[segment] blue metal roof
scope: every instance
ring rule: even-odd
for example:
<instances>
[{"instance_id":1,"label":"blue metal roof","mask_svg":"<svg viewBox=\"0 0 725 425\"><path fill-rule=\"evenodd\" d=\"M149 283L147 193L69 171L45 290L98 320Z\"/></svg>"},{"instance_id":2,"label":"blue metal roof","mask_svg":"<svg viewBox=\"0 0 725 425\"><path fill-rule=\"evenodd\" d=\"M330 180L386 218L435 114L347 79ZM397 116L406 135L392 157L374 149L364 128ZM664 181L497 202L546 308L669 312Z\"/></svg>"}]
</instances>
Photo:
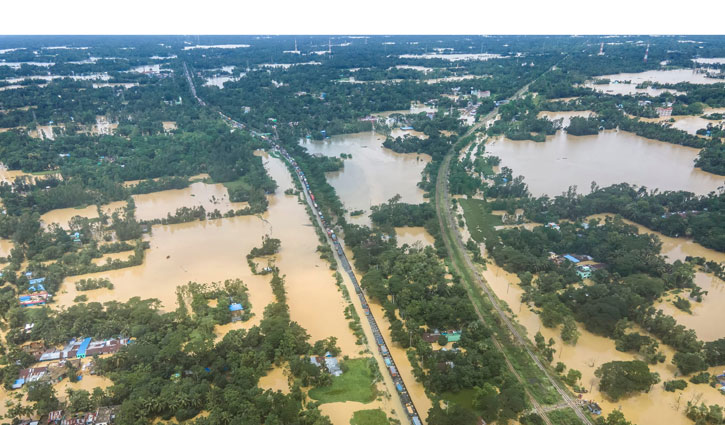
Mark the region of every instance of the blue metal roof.
<instances>
[{"instance_id":1,"label":"blue metal roof","mask_svg":"<svg viewBox=\"0 0 725 425\"><path fill-rule=\"evenodd\" d=\"M244 309L241 304L237 303L233 303L229 306L229 310L232 312L239 311L243 311Z\"/></svg>"},{"instance_id":2,"label":"blue metal roof","mask_svg":"<svg viewBox=\"0 0 725 425\"><path fill-rule=\"evenodd\" d=\"M90 344L92 338L88 337L83 340L76 354L76 357L79 358L85 357L86 350Z\"/></svg>"},{"instance_id":3,"label":"blue metal roof","mask_svg":"<svg viewBox=\"0 0 725 425\"><path fill-rule=\"evenodd\" d=\"M568 254L565 255L563 257L566 259L574 263L577 263L581 261Z\"/></svg>"}]
</instances>

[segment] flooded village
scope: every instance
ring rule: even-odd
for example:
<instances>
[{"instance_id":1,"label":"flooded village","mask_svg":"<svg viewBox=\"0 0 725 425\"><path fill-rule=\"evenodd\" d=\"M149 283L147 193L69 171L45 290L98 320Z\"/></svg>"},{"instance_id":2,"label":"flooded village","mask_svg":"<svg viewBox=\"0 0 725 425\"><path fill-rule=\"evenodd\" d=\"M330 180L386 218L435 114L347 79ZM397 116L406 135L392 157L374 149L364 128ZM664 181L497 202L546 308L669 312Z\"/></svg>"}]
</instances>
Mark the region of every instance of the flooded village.
<instances>
[{"instance_id":1,"label":"flooded village","mask_svg":"<svg viewBox=\"0 0 725 425\"><path fill-rule=\"evenodd\" d=\"M0 423L235 424L245 417L265 423L352 425L421 424L708 424L725 403L725 358L721 358L725 258L723 238L725 64L676 37L612 44L591 35L584 48L562 35L559 48L544 48L527 40L444 37L434 42L403 37L210 37L206 42L179 36L119 47L0 45L0 336ZM638 369L644 383L623 377L629 367ZM716 55L723 39L705 41ZM640 61L651 44L655 60ZM620 62L605 68L607 54ZM62 100L73 94L87 104ZM636 350L621 347L636 338ZM600 296L608 300L586 310Z\"/></svg>"}]
</instances>

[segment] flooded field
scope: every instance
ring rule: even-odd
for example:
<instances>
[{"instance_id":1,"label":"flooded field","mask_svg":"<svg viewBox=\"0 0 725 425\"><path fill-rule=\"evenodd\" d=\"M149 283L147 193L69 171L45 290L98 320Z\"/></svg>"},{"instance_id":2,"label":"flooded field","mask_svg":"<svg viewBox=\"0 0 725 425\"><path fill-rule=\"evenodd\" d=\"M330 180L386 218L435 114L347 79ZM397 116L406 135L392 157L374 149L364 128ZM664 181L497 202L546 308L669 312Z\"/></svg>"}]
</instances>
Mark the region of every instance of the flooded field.
<instances>
[{"instance_id":1,"label":"flooded field","mask_svg":"<svg viewBox=\"0 0 725 425\"><path fill-rule=\"evenodd\" d=\"M10 253L13 248L13 242L9 240L5 239L0 239L0 257L6 257L11 254Z\"/></svg>"},{"instance_id":2,"label":"flooded field","mask_svg":"<svg viewBox=\"0 0 725 425\"><path fill-rule=\"evenodd\" d=\"M79 279L93 277L107 277L114 283L114 290L102 289L84 292L90 301L103 302L113 300L124 301L132 297L157 298L162 302L164 310L173 310L176 305L176 287L190 281L201 282L222 281L226 279L241 278L249 289L253 312L256 316L249 323L228 325L216 333L220 337L231 328L252 326L260 320L264 307L273 300L268 276L252 275L244 256L254 247L259 245L263 235L269 234L280 239L282 247L275 263L285 275L291 316L307 330L313 341L335 335L344 354L355 355L359 349L343 315L345 305L327 264L320 259L315 251L318 241L305 210L295 197L280 194L292 183L286 167L276 158L268 158L265 163L270 173L280 186L276 195L270 197L269 211L261 216L247 216L153 227L149 241L151 246L142 265L118 270L66 278L56 299L58 306L70 306L77 295L74 284ZM168 194L172 199L161 203L158 197L144 205L144 199L137 199L138 217L150 217L168 210L170 204L176 205L178 195ZM208 190L217 186L198 183ZM327 309L320 311L319 305L325 305ZM185 197L189 202L194 197Z\"/></svg>"},{"instance_id":3,"label":"flooded field","mask_svg":"<svg viewBox=\"0 0 725 425\"><path fill-rule=\"evenodd\" d=\"M570 124L571 118L576 117L583 117L588 118L593 115L593 111L561 111L557 112L547 111L543 111L538 114L537 118L546 118L552 121L562 119L562 128L566 127Z\"/></svg>"},{"instance_id":4,"label":"flooded field","mask_svg":"<svg viewBox=\"0 0 725 425\"><path fill-rule=\"evenodd\" d=\"M712 124L713 126L725 123L725 120L711 120L703 118L700 116L693 116L690 115L686 116L678 116L654 118L638 118L642 121L649 122L669 122L671 118L674 122L671 123L673 128L679 129L687 132L687 133L695 135L698 130L707 128L708 124ZM718 113L725 113L725 108L706 108L703 113L703 115Z\"/></svg>"},{"instance_id":5,"label":"flooded field","mask_svg":"<svg viewBox=\"0 0 725 425\"><path fill-rule=\"evenodd\" d=\"M477 54L473 53L457 54L459 53L428 53L426 54L406 54L400 55L400 58L421 59L444 59L453 62L457 61L480 60L496 59L505 57L498 54L482 53Z\"/></svg>"},{"instance_id":6,"label":"flooded field","mask_svg":"<svg viewBox=\"0 0 725 425\"><path fill-rule=\"evenodd\" d=\"M682 82L687 82L695 84L712 84L724 82L720 79L709 78L704 74L695 72L691 69L678 69L676 70L661 70L649 71L638 73L624 73L598 76L597 79L608 79L611 81L607 84L594 84L590 82L584 85L600 92L611 94L646 94L650 96L657 96L662 93L668 91L674 94L682 94L681 92L665 89L655 89L650 87L644 88L636 88L637 85L646 82L654 82L664 84L676 84Z\"/></svg>"},{"instance_id":7,"label":"flooded field","mask_svg":"<svg viewBox=\"0 0 725 425\"><path fill-rule=\"evenodd\" d=\"M699 338L705 341L710 341L725 337L725 329L716 325L725 322L725 310L721 308L725 301L725 282L711 274L696 270L694 282L708 292L701 303L692 301L692 315L676 308L672 303L674 296L669 296L655 306L676 319L678 323L695 330ZM677 260L684 261L686 256L696 256L720 263L725 262L725 253L706 248L690 239L669 237L623 218L626 223L636 226L641 233L656 234L662 242L662 255L666 256L671 263ZM599 214L590 217L602 219L609 214ZM681 297L687 298L687 291L681 295Z\"/></svg>"},{"instance_id":8,"label":"flooded field","mask_svg":"<svg viewBox=\"0 0 725 425\"><path fill-rule=\"evenodd\" d=\"M407 227L396 227L395 230L398 246L402 246L403 244L414 245L422 247L429 246L433 246L435 240L427 231L424 227L405 226Z\"/></svg>"},{"instance_id":9,"label":"flooded field","mask_svg":"<svg viewBox=\"0 0 725 425\"><path fill-rule=\"evenodd\" d=\"M430 156L423 154L399 154L383 147L384 136L371 132L335 136L325 141L306 140L301 143L312 154L319 154L338 157L342 153L352 154L352 159L346 159L342 171L327 173L328 181L334 188L348 210L363 210L368 211L371 206L386 202L397 194L401 195L401 202L414 203L425 203L424 192L416 185L421 179L421 172L430 160ZM370 223L366 213L354 219L357 224Z\"/></svg>"},{"instance_id":10,"label":"flooded field","mask_svg":"<svg viewBox=\"0 0 725 425\"><path fill-rule=\"evenodd\" d=\"M503 270L491 262L486 270L480 272L499 298L507 303L516 316L519 323L526 329L529 339L533 341L533 336L540 330L546 339L553 338L555 343L554 363L563 362L567 367L579 370L582 374L581 384L588 392L583 398L598 402L603 409L604 415L614 410L621 410L628 420L639 425L692 425L683 413L688 401L703 401L709 404L721 403L722 397L718 390L708 386L690 384L684 391L673 393L664 391L662 383L654 385L649 393L644 393L616 402L607 401L598 389L598 379L594 375L595 370L604 363L611 361L629 361L637 358L634 354L617 351L613 340L592 334L579 325L580 338L575 346L563 343L558 330L543 327L538 316L520 301L523 292L518 285L518 277ZM676 369L671 363L673 352L668 346L659 346L668 358L664 363L650 366L650 370L659 373L662 381L675 379ZM722 373L718 368L717 373Z\"/></svg>"},{"instance_id":11,"label":"flooded field","mask_svg":"<svg viewBox=\"0 0 725 425\"><path fill-rule=\"evenodd\" d=\"M69 227L69 222L74 216L79 216L91 219L98 218L98 210L96 205L89 205L89 206L78 208L67 208L51 210L41 215L40 219L43 225L48 226L53 223L57 224L63 228L68 229ZM122 209L126 207L126 202L122 201L117 201L103 206L104 213L111 214L118 209Z\"/></svg>"},{"instance_id":12,"label":"flooded field","mask_svg":"<svg viewBox=\"0 0 725 425\"><path fill-rule=\"evenodd\" d=\"M285 366L281 367L275 367L259 380L258 387L275 391L280 391L285 394L290 393L289 382L289 378L290 370Z\"/></svg>"},{"instance_id":13,"label":"flooded field","mask_svg":"<svg viewBox=\"0 0 725 425\"><path fill-rule=\"evenodd\" d=\"M606 131L593 136L572 136L560 131L556 135L548 137L545 143L529 141L514 141L503 138L494 139L486 145L487 153L501 157L501 165L512 168L515 175L523 175L533 195L558 195L567 190L570 185L577 184L580 193L588 193L592 180L600 186L607 186L625 181L651 189L670 190L685 190L700 194L706 194L725 184L725 178L693 168L693 163L698 153L696 149L643 138L627 132Z\"/></svg>"}]
</instances>

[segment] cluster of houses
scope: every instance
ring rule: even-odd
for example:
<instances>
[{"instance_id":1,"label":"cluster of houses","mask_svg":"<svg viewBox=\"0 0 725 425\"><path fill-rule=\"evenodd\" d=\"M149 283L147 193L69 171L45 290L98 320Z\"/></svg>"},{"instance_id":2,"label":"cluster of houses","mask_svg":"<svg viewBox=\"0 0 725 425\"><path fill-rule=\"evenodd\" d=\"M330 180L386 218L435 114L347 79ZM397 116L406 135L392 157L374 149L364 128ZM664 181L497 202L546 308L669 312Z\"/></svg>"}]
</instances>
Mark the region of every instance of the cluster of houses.
<instances>
[{"instance_id":1,"label":"cluster of houses","mask_svg":"<svg viewBox=\"0 0 725 425\"><path fill-rule=\"evenodd\" d=\"M74 359L70 360L65 360L42 367L35 367L23 369L19 371L18 377L12 385L12 389L21 389L25 384L35 382L46 382L55 383L59 382L65 378L67 374L69 365L76 368L80 367L80 359Z\"/></svg>"},{"instance_id":2,"label":"cluster of houses","mask_svg":"<svg viewBox=\"0 0 725 425\"><path fill-rule=\"evenodd\" d=\"M73 339L61 350L53 349L43 352L38 359L39 361L62 360L74 358L80 359L89 356L94 356L106 354L112 354L117 352L123 347L131 343L133 339L127 338L113 338L93 341L91 337L79 339Z\"/></svg>"},{"instance_id":3,"label":"cluster of houses","mask_svg":"<svg viewBox=\"0 0 725 425\"><path fill-rule=\"evenodd\" d=\"M448 343L455 343L460 341L461 335L461 330L450 330L440 331L436 329L431 332L425 332L421 335L423 340L429 343L433 343L437 342L442 335L446 338Z\"/></svg>"},{"instance_id":4,"label":"cluster of houses","mask_svg":"<svg viewBox=\"0 0 725 425\"><path fill-rule=\"evenodd\" d=\"M567 261L575 265L576 271L580 278L585 279L590 277L593 272L606 266L605 264L594 262L592 257L588 255L569 254L559 255L553 252L549 252L549 259L556 264L560 265ZM585 262L588 264L580 264Z\"/></svg>"},{"instance_id":5,"label":"cluster of houses","mask_svg":"<svg viewBox=\"0 0 725 425\"><path fill-rule=\"evenodd\" d=\"M42 277L29 280L30 287L29 285L27 292L18 296L18 301L20 306L25 307L44 305L53 297L46 290L43 284L46 278ZM29 272L25 275L30 278L33 274Z\"/></svg>"},{"instance_id":6,"label":"cluster of houses","mask_svg":"<svg viewBox=\"0 0 725 425\"><path fill-rule=\"evenodd\" d=\"M329 351L326 352L324 357L320 356L310 356L310 363L314 365L319 368L326 368L328 372L334 376L341 376L343 373L338 360Z\"/></svg>"},{"instance_id":7,"label":"cluster of houses","mask_svg":"<svg viewBox=\"0 0 725 425\"><path fill-rule=\"evenodd\" d=\"M131 338L114 338L94 341L90 338L72 339L62 350L54 349L47 350L42 342L36 341L27 344L22 347L23 351L33 356L39 362L58 361L45 366L33 367L20 370L17 378L12 386L13 389L19 389L28 383L40 381L58 382L65 378L68 370L68 365L78 369L81 365L81 359L87 357L115 353L132 342Z\"/></svg>"},{"instance_id":8,"label":"cluster of houses","mask_svg":"<svg viewBox=\"0 0 725 425\"><path fill-rule=\"evenodd\" d=\"M39 420L22 420L18 425L109 425L115 423L117 407L112 407L101 407L94 411L74 414L66 413L62 410L51 411L46 418Z\"/></svg>"}]
</instances>

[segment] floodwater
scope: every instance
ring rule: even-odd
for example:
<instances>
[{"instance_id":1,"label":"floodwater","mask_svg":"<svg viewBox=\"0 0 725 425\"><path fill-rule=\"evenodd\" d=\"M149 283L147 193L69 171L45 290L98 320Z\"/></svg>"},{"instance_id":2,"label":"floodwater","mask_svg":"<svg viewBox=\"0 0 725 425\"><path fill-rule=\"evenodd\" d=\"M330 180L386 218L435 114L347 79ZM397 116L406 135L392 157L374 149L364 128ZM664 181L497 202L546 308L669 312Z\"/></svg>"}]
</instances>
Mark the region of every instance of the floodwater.
<instances>
[{"instance_id":1,"label":"floodwater","mask_svg":"<svg viewBox=\"0 0 725 425\"><path fill-rule=\"evenodd\" d=\"M211 49L213 48L226 49L247 48L251 46L247 44L222 44L220 45L199 45L185 46L182 50L203 49Z\"/></svg>"},{"instance_id":2,"label":"floodwater","mask_svg":"<svg viewBox=\"0 0 725 425\"><path fill-rule=\"evenodd\" d=\"M696 59L692 59L692 61L697 63L704 64L725 64L725 58L694 58Z\"/></svg>"},{"instance_id":3,"label":"floodwater","mask_svg":"<svg viewBox=\"0 0 725 425\"><path fill-rule=\"evenodd\" d=\"M285 394L289 394L290 390L289 385L289 369L285 366L281 367L275 367L259 380L258 387L275 391L280 391Z\"/></svg>"},{"instance_id":4,"label":"floodwater","mask_svg":"<svg viewBox=\"0 0 725 425\"><path fill-rule=\"evenodd\" d=\"M207 78L204 84L206 86L215 86L221 89L225 88L224 87L224 83L230 81L235 81L239 80L236 77L228 75L222 75L218 76L215 76Z\"/></svg>"},{"instance_id":5,"label":"floodwater","mask_svg":"<svg viewBox=\"0 0 725 425\"><path fill-rule=\"evenodd\" d=\"M442 59L454 62L455 61L480 60L485 60L501 58L504 57L498 54L482 53L475 54L475 53L462 54L450 53L445 54L443 53L429 53L425 54L406 54L400 55L400 58L425 59Z\"/></svg>"},{"instance_id":6,"label":"floodwater","mask_svg":"<svg viewBox=\"0 0 725 425\"><path fill-rule=\"evenodd\" d=\"M676 308L672 303L676 296L668 296L662 301L656 304L656 307L662 309L665 313L674 317L678 323L695 330L699 338L705 341L710 341L725 337L725 329L716 325L725 322L725 310L721 308L725 301L725 282L711 274L696 270L694 282L708 292L701 303L691 301L692 315ZM636 226L641 233L656 234L662 242L662 249L661 254L667 257L669 262L679 260L684 261L686 256L696 256L720 263L725 263L725 253L706 248L690 239L684 238L672 238L625 219L622 219L627 223ZM591 216L591 218L602 218L610 214L599 214ZM678 295L683 298L687 298L688 291Z\"/></svg>"},{"instance_id":7,"label":"floodwater","mask_svg":"<svg viewBox=\"0 0 725 425\"><path fill-rule=\"evenodd\" d=\"M685 131L690 134L696 135L697 130L707 128L708 124L716 125L725 123L725 119L721 120L711 120L705 119L700 116L695 116L690 115L686 116L678 116L654 118L638 118L642 121L649 122L669 122L671 118L674 121L671 127ZM706 108L702 115L705 115L715 113L725 113L725 108Z\"/></svg>"},{"instance_id":8,"label":"floodwater","mask_svg":"<svg viewBox=\"0 0 725 425\"><path fill-rule=\"evenodd\" d=\"M216 209L223 213L231 209L240 209L247 206L247 202L230 202L227 189L221 184L211 184L200 182L196 182L183 189L175 189L132 196L136 205L136 219L141 220L147 220L165 218L169 213L173 215L178 208L203 206L208 213ZM44 223L57 223L63 226L74 216L78 215L89 218L98 218L96 205L92 205L81 209L68 208L49 211L41 216ZM124 208L126 204L124 201L119 201L102 206L108 215L118 208Z\"/></svg>"},{"instance_id":9,"label":"floodwater","mask_svg":"<svg viewBox=\"0 0 725 425\"><path fill-rule=\"evenodd\" d=\"M435 240L427 231L424 227L407 226L405 227L396 227L395 230L398 246L405 244L422 247L429 246L433 246Z\"/></svg>"},{"instance_id":10,"label":"floodwater","mask_svg":"<svg viewBox=\"0 0 725 425\"><path fill-rule=\"evenodd\" d=\"M162 125L164 132L170 132L177 129L178 127L176 122L174 121L162 121Z\"/></svg>"},{"instance_id":11,"label":"floodwater","mask_svg":"<svg viewBox=\"0 0 725 425\"><path fill-rule=\"evenodd\" d=\"M386 202L397 194L401 195L401 202L417 204L425 202L424 191L416 186L421 179L421 173L431 157L425 154L399 154L383 147L384 137L373 132L364 132L337 136L325 141L304 140L301 144L312 154L320 154L337 157L342 153L352 154L352 159L344 160L344 168L340 171L327 173L328 182L332 185L348 210L369 210L372 205L378 205ZM354 218L355 222L361 224L370 223L367 214Z\"/></svg>"},{"instance_id":12,"label":"floodwater","mask_svg":"<svg viewBox=\"0 0 725 425\"><path fill-rule=\"evenodd\" d=\"M51 210L41 215L40 219L43 225L47 226L54 223L65 229L69 229L69 222L74 216L79 216L91 219L98 218L98 212L96 204L80 208L67 208ZM124 201L117 201L103 206L103 209L106 214L112 214L115 210L125 208L127 203Z\"/></svg>"},{"instance_id":13,"label":"floodwater","mask_svg":"<svg viewBox=\"0 0 725 425\"><path fill-rule=\"evenodd\" d=\"M314 251L319 242L305 210L295 196L279 195L292 184L288 171L279 159L269 158L264 161L270 173L279 185L278 195L270 197L269 211L261 216L244 216L171 225L154 225L149 241L151 246L142 265L111 271L66 278L56 299L58 306L70 306L77 293L73 284L79 279L93 277L107 277L114 283L114 290L102 289L82 292L92 301L103 302L113 300L123 301L135 296L146 298L158 298L167 312L176 306L175 288L190 281L201 282L222 281L226 279L241 278L249 289L250 300L255 317L251 321L227 326L216 331L219 338L229 329L251 326L259 321L265 306L273 301L269 276L252 275L244 256L255 246L259 246L264 234L281 239L281 250L275 263L286 276L286 286L291 317L307 330L313 341L332 336L338 337L338 344L345 354L354 355L358 350L344 315L345 304L327 264ZM172 200L160 203L158 197L145 205L142 199L137 199L137 218L147 218L168 210L179 196L170 195ZM217 186L200 184L207 191Z\"/></svg>"},{"instance_id":14,"label":"floodwater","mask_svg":"<svg viewBox=\"0 0 725 425\"><path fill-rule=\"evenodd\" d=\"M566 127L570 124L571 118L576 117L583 117L588 118L593 115L593 111L561 111L557 112L549 111L543 111L538 114L537 118L546 118L552 121L562 119L562 128Z\"/></svg>"},{"instance_id":15,"label":"floodwater","mask_svg":"<svg viewBox=\"0 0 725 425\"><path fill-rule=\"evenodd\" d=\"M13 248L13 242L9 240L0 238L0 257L6 257L11 254L10 253Z\"/></svg>"},{"instance_id":16,"label":"floodwater","mask_svg":"<svg viewBox=\"0 0 725 425\"><path fill-rule=\"evenodd\" d=\"M551 329L543 327L538 315L521 302L522 289L518 286L519 280L517 276L502 269L490 260L485 271L479 265L479 271L497 295L509 308L530 339L539 331L548 339L553 337L555 345L554 363L561 361L569 367L582 371L581 385L590 393L584 394L585 399L597 401L602 407L605 415L615 409L621 410L629 421L642 425L668 424L681 425L692 424L683 414L688 401L698 402L703 401L707 404L721 403L722 397L717 390L708 386L690 384L685 391L673 393L665 392L661 383L653 386L650 392L637 395L615 403L607 401L598 390L598 381L593 372L602 364L609 361L626 361L636 359L635 354L616 351L613 340L589 333L579 324L580 338L575 346L564 344L560 338L559 329ZM725 298L722 288L723 282L716 282L712 276L697 271L696 282L711 292L700 306L693 306L694 315L690 316L671 307L669 311L661 304L668 314L673 314L679 322L696 330L702 339L709 340L725 336L716 323L722 323L723 317L720 306ZM714 261L725 261L725 254L705 248L685 238L670 238L625 220L639 228L641 232L657 234L663 242L662 254L668 257L668 261L683 260L686 255L701 256ZM666 363L650 366L651 370L659 373L662 381L676 379L676 369L671 363L674 351L661 343L660 348L667 357ZM599 214L589 217L602 219L608 214ZM711 368L710 372L722 373L718 368ZM647 333L640 329L633 329L641 333Z\"/></svg>"},{"instance_id":17,"label":"floodwater","mask_svg":"<svg viewBox=\"0 0 725 425\"><path fill-rule=\"evenodd\" d=\"M526 329L529 339L533 341L533 337L539 330L546 339L554 338L556 351L553 363L562 362L569 368L578 369L582 374L581 385L589 392L583 395L584 399L593 400L599 403L605 415L616 409L621 410L628 420L639 425L691 425L691 421L683 414L688 401L701 400L709 404L721 403L722 397L716 389L705 385L690 384L685 391L675 393L665 392L661 383L653 386L649 393L642 393L617 402L609 402L598 390L598 379L594 375L595 370L604 363L611 361L628 361L638 358L631 353L620 352L615 349L613 340L590 333L579 324L580 336L576 345L572 346L562 342L558 329L551 329L543 327L537 314L530 311L528 307L520 302L522 291L518 285L519 279L490 262L487 269L481 273L498 297L506 302L514 313L518 322ZM673 352L670 348L661 344L660 348L667 356L665 363L650 366L650 370L657 372L663 382L675 378L676 369L671 363ZM636 329L642 334L642 329Z\"/></svg>"},{"instance_id":18,"label":"floodwater","mask_svg":"<svg viewBox=\"0 0 725 425\"><path fill-rule=\"evenodd\" d=\"M676 84L682 82L687 82L695 84L714 84L724 81L719 79L708 78L705 74L695 72L691 69L678 69L674 70L661 70L649 71L638 73L624 73L598 76L597 79L610 79L610 84L597 84L587 83L585 86L600 92L611 94L630 94L643 93L652 96L657 96L662 93L667 91L677 94L682 94L673 90L648 88L644 89L636 89L637 85L647 81L665 84ZM629 81L629 83L624 83L624 81Z\"/></svg>"},{"instance_id":19,"label":"floodwater","mask_svg":"<svg viewBox=\"0 0 725 425\"><path fill-rule=\"evenodd\" d=\"M523 175L531 193L536 196L546 194L552 196L565 192L570 185L577 185L580 192L588 193L592 180L602 187L625 181L651 189L670 190L685 190L700 194L706 194L725 184L725 178L693 168L693 164L698 153L698 149L643 138L628 132L606 131L593 136L571 136L560 130L544 143L529 141L514 141L503 138L494 139L486 145L487 153L501 157L501 165L512 168L515 175Z\"/></svg>"}]
</instances>

